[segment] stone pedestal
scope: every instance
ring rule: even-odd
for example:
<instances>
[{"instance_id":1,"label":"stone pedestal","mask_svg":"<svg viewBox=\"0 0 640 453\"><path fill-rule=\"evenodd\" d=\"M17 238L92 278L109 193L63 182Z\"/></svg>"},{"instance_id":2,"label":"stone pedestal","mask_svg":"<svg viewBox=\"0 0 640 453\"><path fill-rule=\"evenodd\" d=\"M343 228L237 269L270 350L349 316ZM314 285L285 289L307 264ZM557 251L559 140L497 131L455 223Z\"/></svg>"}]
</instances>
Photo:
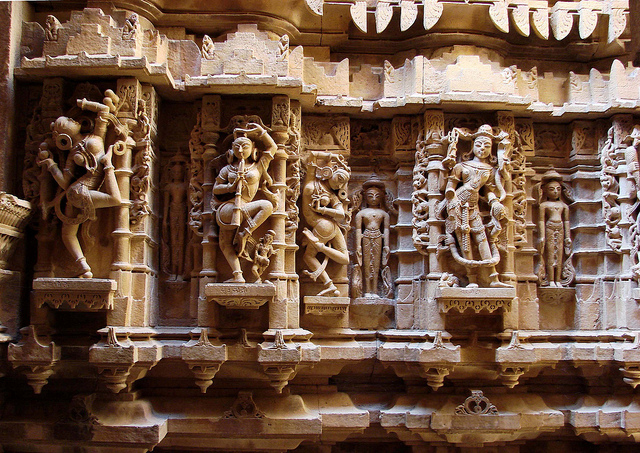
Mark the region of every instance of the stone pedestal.
<instances>
[{"instance_id":1,"label":"stone pedestal","mask_svg":"<svg viewBox=\"0 0 640 453\"><path fill-rule=\"evenodd\" d=\"M304 317L305 321L310 327L325 328L348 328L350 297L305 296L303 300L304 308Z\"/></svg>"},{"instance_id":2,"label":"stone pedestal","mask_svg":"<svg viewBox=\"0 0 640 453\"><path fill-rule=\"evenodd\" d=\"M349 309L350 321L350 327L357 329L371 329L376 330L389 328L393 325L395 304L394 300L378 297L361 297L353 300Z\"/></svg>"},{"instance_id":3,"label":"stone pedestal","mask_svg":"<svg viewBox=\"0 0 640 453\"><path fill-rule=\"evenodd\" d=\"M437 288L435 296L442 312L446 313L453 310L463 313L469 308L478 313L482 311L487 311L494 314L498 309L508 313L511 310L513 301L516 296L516 291L514 287L506 288L473 288L446 287L442 288Z\"/></svg>"},{"instance_id":4,"label":"stone pedestal","mask_svg":"<svg viewBox=\"0 0 640 453\"><path fill-rule=\"evenodd\" d=\"M205 294L208 300L213 301L229 309L257 309L268 302L273 301L276 291L275 285L266 282L264 283L223 283L207 284L205 288Z\"/></svg>"},{"instance_id":5,"label":"stone pedestal","mask_svg":"<svg viewBox=\"0 0 640 453\"><path fill-rule=\"evenodd\" d=\"M82 311L112 310L114 306L114 297L117 287L116 281L111 279L54 278L36 278L33 283L34 296L37 307L41 307L46 304L55 309Z\"/></svg>"}]
</instances>

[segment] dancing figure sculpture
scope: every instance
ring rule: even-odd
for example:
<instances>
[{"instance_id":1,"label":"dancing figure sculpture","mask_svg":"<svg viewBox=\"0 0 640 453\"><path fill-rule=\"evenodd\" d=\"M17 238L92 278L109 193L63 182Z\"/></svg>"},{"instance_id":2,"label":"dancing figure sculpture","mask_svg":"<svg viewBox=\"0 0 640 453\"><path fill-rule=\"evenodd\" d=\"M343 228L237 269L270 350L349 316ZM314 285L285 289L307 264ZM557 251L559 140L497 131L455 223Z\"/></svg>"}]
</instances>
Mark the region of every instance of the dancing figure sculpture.
<instances>
[{"instance_id":1,"label":"dancing figure sculpture","mask_svg":"<svg viewBox=\"0 0 640 453\"><path fill-rule=\"evenodd\" d=\"M216 220L219 227L219 243L223 254L230 265L233 275L229 282L243 283L245 282L239 258L252 260L245 248L253 232L265 222L273 212L277 201L275 196L268 188L273 182L268 173L269 166L277 149L276 143L263 127L256 123L248 123L245 128L236 128L233 133L235 138L230 149L227 153L228 163L217 176L213 189ZM258 190L262 190L267 199L257 199ZM259 141L265 147L264 151L260 151L255 145Z\"/></svg>"},{"instance_id":2,"label":"dancing figure sculpture","mask_svg":"<svg viewBox=\"0 0 640 453\"><path fill-rule=\"evenodd\" d=\"M102 103L79 99L77 104L81 109L97 113L94 130L89 133L81 133L82 126L80 122L65 116L60 117L51 125L52 139L41 143L38 163L41 167L45 167L59 186L59 192L52 203L58 217L62 222L61 232L62 242L74 259L78 270L76 277L92 278L93 274L82 250L78 237L79 226L96 218L95 209L117 206L121 204L121 197L112 162L112 157L115 146L121 146L124 142L117 142L105 149L105 140L109 123L118 121L113 114L120 99L111 91L107 89L105 98ZM68 151L65 164L62 170L52 157L52 150L55 146L64 153Z\"/></svg>"},{"instance_id":3,"label":"dancing figure sculpture","mask_svg":"<svg viewBox=\"0 0 640 453\"><path fill-rule=\"evenodd\" d=\"M302 195L302 213L309 227L303 230L304 237L303 242L305 249L303 260L309 269L303 272L314 280L322 283L323 289L319 292L318 296L339 296L340 292L326 270L328 261L331 260L340 265L346 266L350 261L345 238L350 219L349 202L346 189L350 177L350 173L345 160L341 155L325 152L312 152L308 164ZM321 263L317 256L320 253L324 254L324 259Z\"/></svg>"}]
</instances>

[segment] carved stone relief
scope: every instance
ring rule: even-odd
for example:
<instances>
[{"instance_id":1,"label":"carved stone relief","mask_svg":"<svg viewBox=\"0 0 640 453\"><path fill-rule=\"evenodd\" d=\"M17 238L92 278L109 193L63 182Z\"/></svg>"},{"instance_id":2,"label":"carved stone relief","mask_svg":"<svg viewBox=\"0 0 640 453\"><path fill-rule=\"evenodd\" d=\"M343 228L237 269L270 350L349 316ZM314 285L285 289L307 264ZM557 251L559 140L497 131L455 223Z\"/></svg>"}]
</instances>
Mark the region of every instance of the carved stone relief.
<instances>
[{"instance_id":1,"label":"carved stone relief","mask_svg":"<svg viewBox=\"0 0 640 453\"><path fill-rule=\"evenodd\" d=\"M307 268L302 272L313 280L321 282L322 290L316 295L321 296L341 296L340 292L334 283L326 267L331 260L344 270L349 262L349 256L346 243L346 234L349 229L351 217L351 212L347 195L347 186L350 176L350 171L344 158L339 154L324 152L312 151L306 165L306 175L303 183L302 196L302 212L307 226L303 230L304 262ZM324 255L321 262L318 257L319 254Z\"/></svg>"},{"instance_id":2,"label":"carved stone relief","mask_svg":"<svg viewBox=\"0 0 640 453\"><path fill-rule=\"evenodd\" d=\"M569 209L568 203L573 203L573 199L570 187L562 181L561 175L554 170L549 170L542 177L541 182L534 186L533 190L539 210L538 217L538 225L540 264L538 273L540 286L565 287L569 285L575 276L575 271L571 262L572 256L572 244L570 232Z\"/></svg>"}]
</instances>

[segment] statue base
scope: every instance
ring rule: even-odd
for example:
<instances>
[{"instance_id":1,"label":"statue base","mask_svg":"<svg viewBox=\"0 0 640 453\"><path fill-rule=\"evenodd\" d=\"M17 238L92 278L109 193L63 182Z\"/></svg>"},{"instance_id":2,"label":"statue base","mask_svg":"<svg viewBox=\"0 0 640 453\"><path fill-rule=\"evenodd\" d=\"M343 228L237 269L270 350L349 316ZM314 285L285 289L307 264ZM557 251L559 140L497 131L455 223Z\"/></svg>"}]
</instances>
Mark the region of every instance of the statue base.
<instances>
[{"instance_id":1,"label":"statue base","mask_svg":"<svg viewBox=\"0 0 640 453\"><path fill-rule=\"evenodd\" d=\"M540 303L553 304L565 304L570 303L575 301L575 288L563 287L537 287L537 293Z\"/></svg>"},{"instance_id":2,"label":"statue base","mask_svg":"<svg viewBox=\"0 0 640 453\"><path fill-rule=\"evenodd\" d=\"M266 282L264 283L210 283L205 286L205 295L209 301L213 301L229 309L248 309L253 310L257 309L268 302L273 301L276 293L275 285L271 283Z\"/></svg>"},{"instance_id":3,"label":"statue base","mask_svg":"<svg viewBox=\"0 0 640 453\"><path fill-rule=\"evenodd\" d=\"M350 299L349 297L337 297L315 296L305 296L303 300L306 315L329 316L343 316L348 314Z\"/></svg>"},{"instance_id":4,"label":"statue base","mask_svg":"<svg viewBox=\"0 0 640 453\"><path fill-rule=\"evenodd\" d=\"M393 325L395 302L390 299L378 297L360 297L353 300L349 309L350 317L350 326L355 329L365 329L378 330L391 328Z\"/></svg>"},{"instance_id":5,"label":"statue base","mask_svg":"<svg viewBox=\"0 0 640 453\"><path fill-rule=\"evenodd\" d=\"M469 309L477 313L484 311L491 313L501 310L508 313L511 310L513 301L516 296L516 290L514 287L502 288L480 288L440 287L436 289L435 297L441 307L441 312L446 313L452 310L462 313Z\"/></svg>"},{"instance_id":6,"label":"statue base","mask_svg":"<svg viewBox=\"0 0 640 453\"><path fill-rule=\"evenodd\" d=\"M79 311L100 311L113 309L114 295L117 288L117 281L110 279L59 278L38 278L33 281L33 288L36 305L41 308L45 304L55 309Z\"/></svg>"}]
</instances>

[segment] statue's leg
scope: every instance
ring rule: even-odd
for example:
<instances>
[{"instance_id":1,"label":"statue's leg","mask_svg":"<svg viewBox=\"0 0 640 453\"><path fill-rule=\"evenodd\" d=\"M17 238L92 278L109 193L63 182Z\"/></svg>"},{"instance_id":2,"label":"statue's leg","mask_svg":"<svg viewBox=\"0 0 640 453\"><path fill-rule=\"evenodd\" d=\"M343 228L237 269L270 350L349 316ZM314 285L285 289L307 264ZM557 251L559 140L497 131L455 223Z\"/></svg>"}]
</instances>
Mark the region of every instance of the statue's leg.
<instances>
[{"instance_id":1,"label":"statue's leg","mask_svg":"<svg viewBox=\"0 0 640 453\"><path fill-rule=\"evenodd\" d=\"M95 208L100 208L116 206L120 205L122 201L119 188L117 182L114 171L109 170L105 172L104 183L105 192L90 190L90 192Z\"/></svg>"},{"instance_id":2,"label":"statue's leg","mask_svg":"<svg viewBox=\"0 0 640 453\"><path fill-rule=\"evenodd\" d=\"M77 236L79 227L77 224L63 224L61 230L61 236L63 243L81 270L77 276L85 278L92 278L93 276L91 269L88 265L84 256Z\"/></svg>"},{"instance_id":3,"label":"statue's leg","mask_svg":"<svg viewBox=\"0 0 640 453\"><path fill-rule=\"evenodd\" d=\"M230 266L233 273L233 278L227 281L241 283L245 282L242 272L240 262L237 255L236 255L234 247L232 243L233 242L236 229L229 230L221 228L219 234L219 244L222 252Z\"/></svg>"}]
</instances>

